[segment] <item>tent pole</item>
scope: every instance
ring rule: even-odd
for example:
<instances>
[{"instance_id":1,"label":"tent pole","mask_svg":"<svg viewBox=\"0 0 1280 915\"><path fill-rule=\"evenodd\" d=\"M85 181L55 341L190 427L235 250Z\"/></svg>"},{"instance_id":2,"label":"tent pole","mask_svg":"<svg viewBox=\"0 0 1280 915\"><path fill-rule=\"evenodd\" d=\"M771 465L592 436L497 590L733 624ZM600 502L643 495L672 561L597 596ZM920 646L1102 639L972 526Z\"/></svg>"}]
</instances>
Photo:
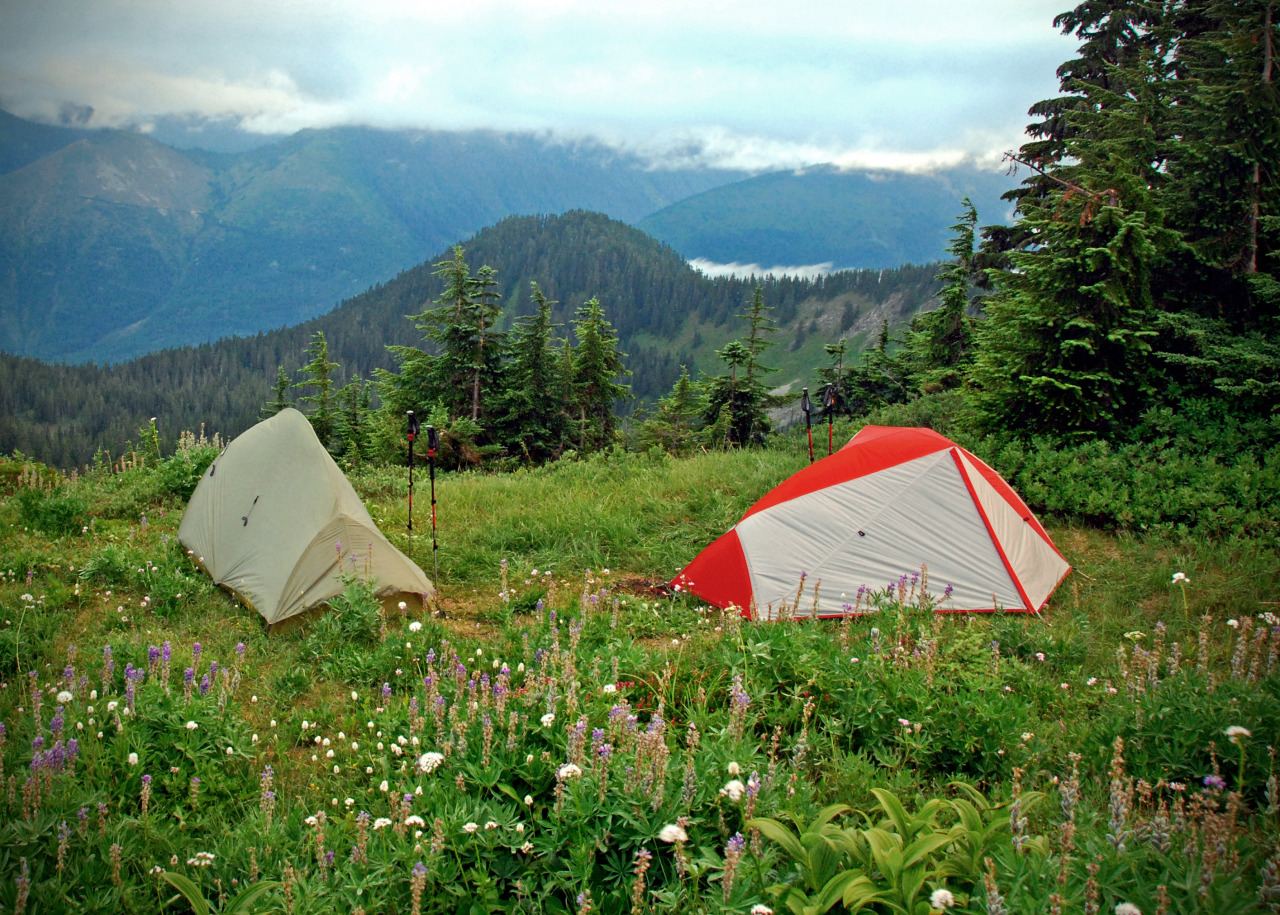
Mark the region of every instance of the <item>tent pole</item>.
<instances>
[{"instance_id":1,"label":"tent pole","mask_svg":"<svg viewBox=\"0 0 1280 915\"><path fill-rule=\"evenodd\" d=\"M409 483L408 494L408 557L412 562L413 499L414 444L415 438L419 431L419 425L413 410L406 411L407 423Z\"/></svg>"},{"instance_id":2,"label":"tent pole","mask_svg":"<svg viewBox=\"0 0 1280 915\"><path fill-rule=\"evenodd\" d=\"M808 442L809 456L811 465L814 461L813 442L811 420L811 406L808 394L808 387L802 388L801 409L805 416L808 438Z\"/></svg>"}]
</instances>

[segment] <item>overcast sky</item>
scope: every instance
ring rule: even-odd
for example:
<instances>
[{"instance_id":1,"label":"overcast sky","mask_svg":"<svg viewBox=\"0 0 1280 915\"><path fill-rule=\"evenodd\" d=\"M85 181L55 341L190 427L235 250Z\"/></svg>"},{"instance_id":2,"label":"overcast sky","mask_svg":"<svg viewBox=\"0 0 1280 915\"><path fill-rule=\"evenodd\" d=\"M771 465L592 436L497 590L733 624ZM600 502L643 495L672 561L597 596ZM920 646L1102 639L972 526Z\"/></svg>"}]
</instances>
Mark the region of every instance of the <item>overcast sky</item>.
<instances>
[{"instance_id":1,"label":"overcast sky","mask_svg":"<svg viewBox=\"0 0 1280 915\"><path fill-rule=\"evenodd\" d=\"M1052 28L1053 16L1074 5L1061 0L926 0L891 3L862 0L463 0L204 0L0 0L0 107L22 116L51 122L80 106L92 107L91 125L145 128L167 115L214 120L266 135L342 124L453 129L486 128L546 131L570 138L593 137L652 156L660 163L701 163L757 170L819 163L907 168L952 164L962 158L994 158L1021 143L1028 105L1057 91L1055 68L1072 54L1075 43Z\"/></svg>"}]
</instances>

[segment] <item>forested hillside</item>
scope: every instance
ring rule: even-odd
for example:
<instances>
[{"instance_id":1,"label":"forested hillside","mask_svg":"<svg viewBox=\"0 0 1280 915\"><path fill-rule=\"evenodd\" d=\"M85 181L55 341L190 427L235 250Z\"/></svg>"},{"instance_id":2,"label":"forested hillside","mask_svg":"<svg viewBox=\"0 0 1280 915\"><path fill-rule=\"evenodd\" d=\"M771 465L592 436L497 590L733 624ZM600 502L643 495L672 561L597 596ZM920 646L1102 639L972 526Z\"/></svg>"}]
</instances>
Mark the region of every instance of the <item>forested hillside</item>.
<instances>
[{"instance_id":1,"label":"forested hillside","mask_svg":"<svg viewBox=\"0 0 1280 915\"><path fill-rule=\"evenodd\" d=\"M116 455L154 415L167 443L184 429L237 434L257 420L282 366L292 382L300 381L308 344L316 332L324 333L338 383L395 367L388 345L423 346L422 335L405 316L419 313L444 290L431 265L448 255L444 252L344 303L330 313L293 327L192 347L174 348L110 367L53 365L21 357L0 355L0 454L18 450L64 468L86 464L100 447ZM599 214L575 211L558 217L512 217L463 243L471 266L488 265L495 269L504 311L501 326L509 329L516 315L532 313L528 285L535 280L548 298L559 301L552 311L558 339L570 335L566 325L577 308L594 296L619 335L633 391L640 400L652 400L669 390L683 364L712 371L718 363L712 350L741 333L736 318L751 300L754 280L708 279L690 268L680 255L637 230ZM879 328L882 319L898 323L932 300L937 265L837 273L814 281L787 278L762 280L762 293L782 328L777 337L785 345L777 363L799 373L823 361L822 344Z\"/></svg>"}]
</instances>

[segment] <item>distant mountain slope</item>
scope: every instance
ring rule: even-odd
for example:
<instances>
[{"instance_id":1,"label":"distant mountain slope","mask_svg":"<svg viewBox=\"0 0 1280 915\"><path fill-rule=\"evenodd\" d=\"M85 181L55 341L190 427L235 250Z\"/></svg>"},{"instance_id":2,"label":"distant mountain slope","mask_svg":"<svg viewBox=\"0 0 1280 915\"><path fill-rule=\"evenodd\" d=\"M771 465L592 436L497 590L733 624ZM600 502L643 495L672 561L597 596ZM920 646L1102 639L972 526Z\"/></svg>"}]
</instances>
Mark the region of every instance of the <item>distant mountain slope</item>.
<instances>
[{"instance_id":1,"label":"distant mountain slope","mask_svg":"<svg viewBox=\"0 0 1280 915\"><path fill-rule=\"evenodd\" d=\"M1017 182L1000 171L989 173L966 167L926 175L863 170L843 171L826 164L798 171L775 172L718 187L688 198L644 218L637 225L690 258L704 258L720 263L734 262L792 266L831 263L836 269L879 268L934 261L943 256L964 195L972 197L982 224L1003 223L1010 207L998 197Z\"/></svg>"},{"instance_id":2,"label":"distant mountain slope","mask_svg":"<svg viewBox=\"0 0 1280 915\"><path fill-rule=\"evenodd\" d=\"M5 174L23 167L88 135L90 131L65 127L32 123L0 110L0 174Z\"/></svg>"},{"instance_id":3,"label":"distant mountain slope","mask_svg":"<svg viewBox=\"0 0 1280 915\"><path fill-rule=\"evenodd\" d=\"M342 364L341 383L356 372L368 379L376 368L394 368L388 344L424 345L406 315L420 313L442 290L431 264L448 255L447 245L434 257L345 302L331 312L297 326L199 346L170 349L111 367L55 365L0 353L0 454L14 449L64 467L86 464L99 446L117 454L151 416L155 416L168 444L180 430L204 428L231 436L252 425L269 394L280 364L294 377L312 333L324 330L333 361ZM554 316L564 337L574 310L588 297L598 296L619 334L636 396L649 401L667 392L684 363L692 373L721 370L713 350L745 332L740 320L754 285L742 279L710 279L691 269L680 255L636 229L596 213L574 211L557 217L509 217L464 243L472 267L487 264L496 268L508 327L516 315L530 312L529 281L537 281L550 298L560 300ZM891 270L838 273L818 280L770 279L763 284L765 300L781 326L767 362L781 369L773 378L780 384L806 379L826 360L821 347L845 334L857 341L877 329L882 318L896 324L929 302L936 287L936 265Z\"/></svg>"},{"instance_id":4,"label":"distant mountain slope","mask_svg":"<svg viewBox=\"0 0 1280 915\"><path fill-rule=\"evenodd\" d=\"M173 150L139 134L109 130L84 134L33 125L7 115L0 122L0 154L18 167L0 177L0 350L47 359L119 361L153 350L298 323L329 310L335 303L514 212L555 213L586 206L631 221L695 192L741 177L735 172L650 170L639 160L590 143L566 144L531 135L389 131L355 128L309 131L236 155Z\"/></svg>"}]
</instances>

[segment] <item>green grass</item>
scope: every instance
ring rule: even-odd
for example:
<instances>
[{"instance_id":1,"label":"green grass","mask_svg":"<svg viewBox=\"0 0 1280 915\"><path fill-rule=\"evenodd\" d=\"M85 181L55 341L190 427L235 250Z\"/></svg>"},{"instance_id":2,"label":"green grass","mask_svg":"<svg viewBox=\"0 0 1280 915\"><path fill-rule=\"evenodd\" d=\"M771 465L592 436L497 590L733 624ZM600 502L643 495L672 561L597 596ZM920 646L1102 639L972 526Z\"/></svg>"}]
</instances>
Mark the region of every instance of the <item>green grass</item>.
<instances>
[{"instance_id":1,"label":"green grass","mask_svg":"<svg viewBox=\"0 0 1280 915\"><path fill-rule=\"evenodd\" d=\"M581 912L580 893L591 892L591 911L631 911L639 851L653 855L639 898L641 911L732 912L811 905L827 879L875 889L870 911L925 913L933 889L953 891L959 912L987 912L986 859L1012 912L1050 912L1049 892L1062 892L1064 911L1131 901L1149 914L1165 892L1169 913L1259 911L1279 833L1269 748L1280 736L1280 636L1257 616L1275 608L1280 559L1269 537L1112 533L1063 518L1044 518L1074 570L1041 616L932 617L912 602L850 623L752 625L657 588L775 484L808 463L802 438L790 436L768 450L670 460L622 453L507 475L451 474L438 477L440 616L380 621L368 595L353 583L343 615L315 616L268 638L259 620L193 571L176 538L184 475L156 467L90 475L35 492L19 469L0 460L0 761L0 907L12 912L24 891L26 911L183 911L195 892L214 903L262 880L262 910L413 912L416 864L422 912ZM406 546L406 469L369 467L351 475L375 518L398 545ZM74 734L82 747L73 772L33 774L33 688L42 689L42 751ZM424 472L415 479L414 559L430 570L429 490ZM921 870L908 873L872 849L900 839L919 853ZM1059 793L1077 753L1075 831L1067 841ZM150 672L137 687L135 714L117 720L127 664ZM68 663L74 684L58 736L50 728ZM720 793L755 772L762 784L751 801ZM373 828L379 817L401 822L401 793L422 826ZM433 773L416 773L411 762L428 749L447 757ZM656 839L661 828L680 822L689 840L678 848ZM169 677L147 652L168 642L173 653ZM497 682L505 662L503 714L481 679ZM831 804L855 808L801 834ZM201 697L199 683L214 658L224 668ZM1116 808L1125 812L1126 849L1115 849ZM1232 724L1253 732L1238 748L1222 732ZM438 694L450 709L438 729L432 710ZM215 854L212 866L187 865L199 850ZM749 841L736 864L731 839L739 832ZM104 680L103 647L110 644L115 668ZM190 699L181 680L186 666L196 669ZM613 747L606 780L597 746ZM959 781L981 794L968 810ZM143 774L152 777L146 815L142 811ZM832 853L796 858L816 841ZM1227 787L1204 791L1216 768ZM610 714L636 715L636 733ZM275 798L262 800L267 765ZM556 778L569 761L584 774Z\"/></svg>"}]
</instances>

